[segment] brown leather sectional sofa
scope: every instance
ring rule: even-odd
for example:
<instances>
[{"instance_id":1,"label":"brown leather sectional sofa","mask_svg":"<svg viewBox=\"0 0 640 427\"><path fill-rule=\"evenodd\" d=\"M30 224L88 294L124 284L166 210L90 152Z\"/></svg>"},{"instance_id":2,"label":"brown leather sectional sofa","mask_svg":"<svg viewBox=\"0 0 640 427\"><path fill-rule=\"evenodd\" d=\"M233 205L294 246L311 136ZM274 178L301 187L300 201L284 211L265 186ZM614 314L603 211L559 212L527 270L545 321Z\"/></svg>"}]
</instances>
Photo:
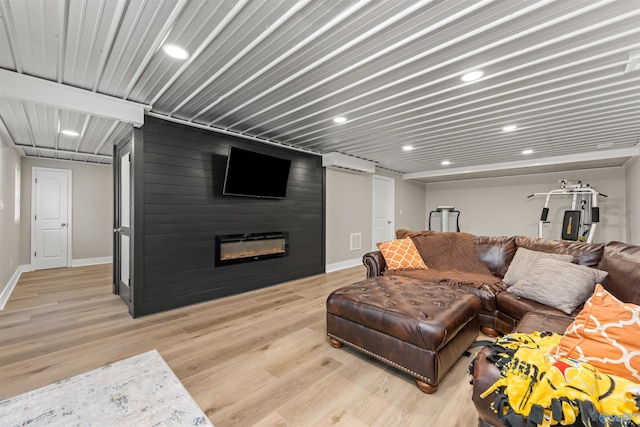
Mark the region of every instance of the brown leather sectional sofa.
<instances>
[{"instance_id":1,"label":"brown leather sectional sofa","mask_svg":"<svg viewBox=\"0 0 640 427\"><path fill-rule=\"evenodd\" d=\"M606 244L592 244L551 240L519 236L511 237L497 237L475 236L474 240L477 254L495 277L503 278L519 246L536 251L573 255L576 263L609 272L602 284L609 292L622 301L640 305L640 246L616 242L610 242ZM466 290L480 297L482 308L478 316L479 323L485 333L508 333L514 331L531 332L536 330L562 333L583 307L579 306L572 314L568 315L554 308L504 292L494 294L473 288L466 289L461 285L458 289ZM483 427L501 426L502 424L490 408L492 396L482 399L478 396L498 379L499 371L492 363L486 361L487 350L482 349L475 362L473 400L479 415L478 426ZM384 258L378 250L364 255L363 260L369 277L384 275L386 268Z\"/></svg>"},{"instance_id":2,"label":"brown leather sectional sofa","mask_svg":"<svg viewBox=\"0 0 640 427\"><path fill-rule=\"evenodd\" d=\"M592 244L535 238L522 236L502 237L475 236L475 246L477 254L495 277L503 278L518 247L544 252L573 255L577 264L604 270L609 273L603 282L603 286L616 297L625 302L640 303L640 246L616 242ZM567 316L562 311L515 295L508 292L493 293L482 289L458 287L480 297L483 306L477 318L484 333L491 335L511 332L526 313L532 312L560 316ZM385 274L386 264L383 256L378 250L364 254L363 262L367 269L367 277L373 277ZM583 306L579 306L569 317L575 317Z\"/></svg>"}]
</instances>

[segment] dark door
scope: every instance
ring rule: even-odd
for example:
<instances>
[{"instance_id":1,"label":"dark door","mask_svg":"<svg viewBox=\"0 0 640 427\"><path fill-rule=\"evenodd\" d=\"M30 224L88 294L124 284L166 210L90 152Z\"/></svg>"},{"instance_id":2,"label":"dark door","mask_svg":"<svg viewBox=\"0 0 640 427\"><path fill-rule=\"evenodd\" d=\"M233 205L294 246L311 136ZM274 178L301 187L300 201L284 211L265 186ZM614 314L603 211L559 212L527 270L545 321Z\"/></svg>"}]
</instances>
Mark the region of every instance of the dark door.
<instances>
[{"instance_id":1,"label":"dark door","mask_svg":"<svg viewBox=\"0 0 640 427\"><path fill-rule=\"evenodd\" d=\"M132 212L131 145L130 140L126 139L115 147L113 163L114 167L114 257L113 280L113 292L119 295L129 307L129 312L133 314L132 271L133 266L132 259L132 247L131 234Z\"/></svg>"}]
</instances>

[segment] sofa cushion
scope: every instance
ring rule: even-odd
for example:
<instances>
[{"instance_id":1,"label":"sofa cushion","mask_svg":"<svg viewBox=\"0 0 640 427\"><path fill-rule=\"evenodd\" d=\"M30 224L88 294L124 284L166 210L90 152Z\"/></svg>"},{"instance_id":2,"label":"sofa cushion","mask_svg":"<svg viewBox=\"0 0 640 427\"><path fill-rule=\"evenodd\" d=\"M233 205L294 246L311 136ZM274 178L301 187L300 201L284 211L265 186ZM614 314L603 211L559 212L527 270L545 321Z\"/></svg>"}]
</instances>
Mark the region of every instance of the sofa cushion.
<instances>
[{"instance_id":1,"label":"sofa cushion","mask_svg":"<svg viewBox=\"0 0 640 427\"><path fill-rule=\"evenodd\" d=\"M515 332L532 333L535 331L546 332L551 332L559 334L563 334L567 327L572 323L574 319L568 316L559 316L548 314L544 314L532 312L529 312L519 321L515 327Z\"/></svg>"},{"instance_id":2,"label":"sofa cushion","mask_svg":"<svg viewBox=\"0 0 640 427\"><path fill-rule=\"evenodd\" d=\"M377 245L384 257L388 270L423 270L427 268L421 256L418 252L411 238L408 237L403 239L398 239L390 241L379 243Z\"/></svg>"},{"instance_id":3,"label":"sofa cushion","mask_svg":"<svg viewBox=\"0 0 640 427\"><path fill-rule=\"evenodd\" d=\"M603 253L604 244L600 243L595 244L591 243L575 242L520 236L515 236L515 242L518 247L523 247L532 250L560 254L568 254L575 256L574 263L591 267L596 267L600 261Z\"/></svg>"},{"instance_id":4,"label":"sofa cushion","mask_svg":"<svg viewBox=\"0 0 640 427\"><path fill-rule=\"evenodd\" d=\"M475 236L475 245L478 256L482 262L486 265L495 277L503 278L514 255L517 249L514 237L501 237Z\"/></svg>"},{"instance_id":5,"label":"sofa cushion","mask_svg":"<svg viewBox=\"0 0 640 427\"><path fill-rule=\"evenodd\" d=\"M548 258L542 258L537 260L526 276L518 281L506 291L556 308L567 314L572 313L576 308L587 300L595 288L596 283L601 283L608 273L597 269Z\"/></svg>"},{"instance_id":6,"label":"sofa cushion","mask_svg":"<svg viewBox=\"0 0 640 427\"><path fill-rule=\"evenodd\" d=\"M632 303L640 305L640 246L631 245L619 242L610 242L605 246L603 256L597 268L610 272L602 283L605 288L617 298L624 302Z\"/></svg>"},{"instance_id":7,"label":"sofa cushion","mask_svg":"<svg viewBox=\"0 0 640 427\"><path fill-rule=\"evenodd\" d=\"M629 303L623 303L604 289L602 285L597 285L595 291L575 320L567 329L555 353L556 357L567 357L588 363L606 373L620 376L631 381L640 382L640 345L637 340L640 335L640 306Z\"/></svg>"},{"instance_id":8,"label":"sofa cushion","mask_svg":"<svg viewBox=\"0 0 640 427\"><path fill-rule=\"evenodd\" d=\"M573 262L573 256L566 254L559 254L536 251L523 248L518 248L510 265L503 279L504 283L509 286L515 285L520 280L528 277L534 265L539 259L550 258L568 263Z\"/></svg>"},{"instance_id":9,"label":"sofa cushion","mask_svg":"<svg viewBox=\"0 0 640 427\"><path fill-rule=\"evenodd\" d=\"M519 320L523 318L527 313L532 312L543 314L547 314L559 316L566 316L566 314L559 310L547 305L525 298L519 296L509 292L502 292L496 296L496 303L498 310L514 319ZM569 316L574 317L576 316L582 307L580 306Z\"/></svg>"}]
</instances>

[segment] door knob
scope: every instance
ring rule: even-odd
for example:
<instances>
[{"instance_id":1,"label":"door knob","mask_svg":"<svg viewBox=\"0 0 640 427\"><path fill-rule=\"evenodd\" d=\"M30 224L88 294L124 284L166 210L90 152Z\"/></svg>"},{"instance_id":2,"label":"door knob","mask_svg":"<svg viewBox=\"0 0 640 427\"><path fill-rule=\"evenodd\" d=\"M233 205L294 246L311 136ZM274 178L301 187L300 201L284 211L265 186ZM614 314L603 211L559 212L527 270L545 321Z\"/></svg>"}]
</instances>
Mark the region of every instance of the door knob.
<instances>
[{"instance_id":1,"label":"door knob","mask_svg":"<svg viewBox=\"0 0 640 427\"><path fill-rule=\"evenodd\" d=\"M120 227L116 228L115 227L113 231L114 233L118 232L121 232L122 230L122 228Z\"/></svg>"},{"instance_id":2,"label":"door knob","mask_svg":"<svg viewBox=\"0 0 640 427\"><path fill-rule=\"evenodd\" d=\"M61 226L64 227L68 224L65 223L62 223Z\"/></svg>"}]
</instances>

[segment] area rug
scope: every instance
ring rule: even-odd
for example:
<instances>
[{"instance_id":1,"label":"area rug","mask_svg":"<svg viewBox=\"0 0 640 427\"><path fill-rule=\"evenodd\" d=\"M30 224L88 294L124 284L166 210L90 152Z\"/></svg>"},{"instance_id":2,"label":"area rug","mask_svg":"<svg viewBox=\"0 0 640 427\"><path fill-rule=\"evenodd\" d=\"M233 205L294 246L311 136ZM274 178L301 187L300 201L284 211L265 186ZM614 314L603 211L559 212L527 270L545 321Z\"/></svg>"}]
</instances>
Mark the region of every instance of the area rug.
<instances>
[{"instance_id":1,"label":"area rug","mask_svg":"<svg viewBox=\"0 0 640 427\"><path fill-rule=\"evenodd\" d=\"M2 426L143 426L214 426L197 405L171 369L156 350L148 352L117 362L102 367L17 396L0 402L0 418Z\"/></svg>"}]
</instances>

